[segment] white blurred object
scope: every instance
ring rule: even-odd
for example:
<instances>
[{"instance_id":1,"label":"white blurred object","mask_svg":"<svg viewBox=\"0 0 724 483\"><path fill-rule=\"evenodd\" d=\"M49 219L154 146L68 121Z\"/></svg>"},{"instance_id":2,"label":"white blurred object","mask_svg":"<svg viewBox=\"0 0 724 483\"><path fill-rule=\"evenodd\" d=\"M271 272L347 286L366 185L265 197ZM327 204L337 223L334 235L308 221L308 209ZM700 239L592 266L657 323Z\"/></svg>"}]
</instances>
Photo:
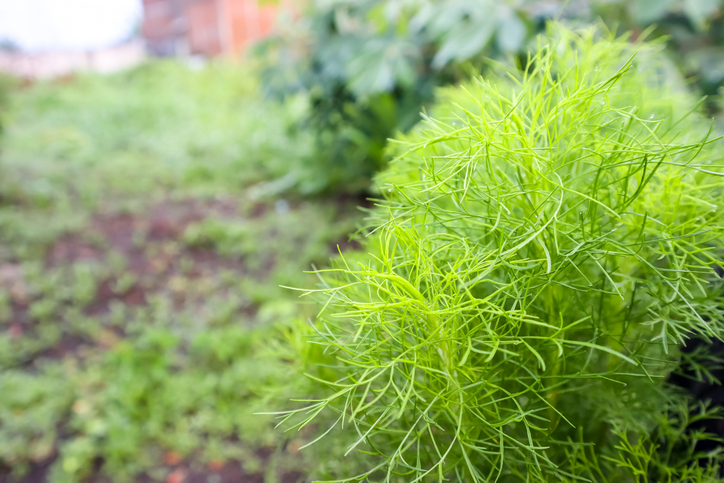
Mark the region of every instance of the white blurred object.
<instances>
[{"instance_id":1,"label":"white blurred object","mask_svg":"<svg viewBox=\"0 0 724 483\"><path fill-rule=\"evenodd\" d=\"M203 56L199 55L192 55L186 58L186 64L188 69L192 71L199 71L204 69L208 63L207 59Z\"/></svg>"},{"instance_id":2,"label":"white blurred object","mask_svg":"<svg viewBox=\"0 0 724 483\"><path fill-rule=\"evenodd\" d=\"M30 52L65 51L84 51L102 49L117 45L130 38L142 18L142 9L141 0L0 0L0 40L10 40L19 45L22 49Z\"/></svg>"}]
</instances>

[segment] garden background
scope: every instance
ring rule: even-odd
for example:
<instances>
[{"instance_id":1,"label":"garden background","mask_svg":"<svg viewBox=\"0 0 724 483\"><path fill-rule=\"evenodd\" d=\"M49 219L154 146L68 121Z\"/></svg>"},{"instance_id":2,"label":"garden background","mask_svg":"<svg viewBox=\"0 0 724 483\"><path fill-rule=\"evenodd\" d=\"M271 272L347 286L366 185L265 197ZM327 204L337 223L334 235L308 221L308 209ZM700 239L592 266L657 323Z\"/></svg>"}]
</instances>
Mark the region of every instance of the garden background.
<instances>
[{"instance_id":1,"label":"garden background","mask_svg":"<svg viewBox=\"0 0 724 483\"><path fill-rule=\"evenodd\" d=\"M313 426L297 433L275 430L273 416L257 414L286 407L288 399L307 392L304 362L289 355L305 341L289 339L289 326L314 319L320 308L287 287L312 288L318 281L311 268L326 266L339 250L354 251L365 232L366 214L381 194L371 179L389 163L388 139L413 128L436 102L440 87L458 84L500 63L522 63L549 21L560 21L577 29L590 24L666 44L667 75L705 100L700 109L721 126L720 88L724 80L724 5L718 0L543 1L443 0L433 1L363 0L307 3L279 21L278 33L250 47L239 59L210 59L201 64L178 59L156 59L114 75L79 74L35 83L3 75L0 86L0 482L285 482L306 481L321 463L343 473L346 461L330 461L324 445L300 449L316 437Z\"/></svg>"}]
</instances>

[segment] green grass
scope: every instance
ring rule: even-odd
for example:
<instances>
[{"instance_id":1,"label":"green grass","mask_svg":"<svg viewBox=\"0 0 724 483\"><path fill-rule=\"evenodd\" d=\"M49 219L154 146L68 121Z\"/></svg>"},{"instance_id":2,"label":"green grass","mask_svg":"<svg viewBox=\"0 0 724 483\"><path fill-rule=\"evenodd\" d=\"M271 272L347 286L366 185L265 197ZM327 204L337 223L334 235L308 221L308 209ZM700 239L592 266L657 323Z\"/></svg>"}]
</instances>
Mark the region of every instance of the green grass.
<instances>
[{"instance_id":1,"label":"green grass","mask_svg":"<svg viewBox=\"0 0 724 483\"><path fill-rule=\"evenodd\" d=\"M327 260L336 243L345 242L358 217L354 201L281 198L285 176L306 148L306 141L285 129L300 112L296 104L274 105L260 100L252 66L213 64L197 72L173 62L157 62L111 77L82 75L70 80L37 84L12 90L0 162L0 473L20 482L29 471L49 466L47 480L55 483L99 480L132 481L141 475L163 482L172 471L212 475L241 462L236 478L259 474L272 483L285 475L302 475L309 462L273 430L269 418L254 416L282 393L301 384L289 365L266 355L276 321L313 315L313 307L295 305L293 295L278 286L308 283L302 272Z\"/></svg>"},{"instance_id":2,"label":"green grass","mask_svg":"<svg viewBox=\"0 0 724 483\"><path fill-rule=\"evenodd\" d=\"M699 105L671 76L654 45L636 45L590 30L576 33L555 26L531 53L523 70L494 65L495 72L462 87L448 90L427 121L391 147L396 159L377 181L386 198L379 202L365 246L368 254L343 253L332 269L318 271L322 286L311 293L321 298L319 319L312 327L300 324L289 348L306 361L305 373L317 386L300 397L291 410L276 413L288 428L301 429L315 423L319 437L358 463L358 474L330 470L317 474L332 481L593 481L598 482L717 481L722 454L698 452L696 441L716 437L686 430L694 420L719 414L703 406L692 406L685 396L665 383L668 374L683 362L678 347L692 337L722 338L724 331L722 283L715 270L720 264L724 234L724 169L720 141L697 111Z\"/></svg>"}]
</instances>

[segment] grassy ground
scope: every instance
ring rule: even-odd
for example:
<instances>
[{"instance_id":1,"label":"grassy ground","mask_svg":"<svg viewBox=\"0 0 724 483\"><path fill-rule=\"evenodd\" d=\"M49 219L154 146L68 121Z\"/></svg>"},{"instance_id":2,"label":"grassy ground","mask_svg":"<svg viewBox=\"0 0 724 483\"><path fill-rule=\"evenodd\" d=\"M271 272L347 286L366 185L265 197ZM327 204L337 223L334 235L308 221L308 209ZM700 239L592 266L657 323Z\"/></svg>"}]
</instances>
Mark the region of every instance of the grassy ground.
<instances>
[{"instance_id":1,"label":"grassy ground","mask_svg":"<svg viewBox=\"0 0 724 483\"><path fill-rule=\"evenodd\" d=\"M241 67L213 66L195 72L175 63L155 63L115 77L79 77L15 90L0 157L0 481L37 482L122 481L210 482L301 481L307 464L299 451L300 435L284 441L265 417L252 415L281 396L270 387L294 387L289 368L267 355L276 322L313 316L313 308L296 304L296 295L279 285L311 285L302 271L327 260L338 242L344 244L358 219L357 200L310 200L280 197L290 160L299 158L310 143L285 131L286 121L299 115L298 105L272 106L260 100L251 75Z\"/></svg>"}]
</instances>

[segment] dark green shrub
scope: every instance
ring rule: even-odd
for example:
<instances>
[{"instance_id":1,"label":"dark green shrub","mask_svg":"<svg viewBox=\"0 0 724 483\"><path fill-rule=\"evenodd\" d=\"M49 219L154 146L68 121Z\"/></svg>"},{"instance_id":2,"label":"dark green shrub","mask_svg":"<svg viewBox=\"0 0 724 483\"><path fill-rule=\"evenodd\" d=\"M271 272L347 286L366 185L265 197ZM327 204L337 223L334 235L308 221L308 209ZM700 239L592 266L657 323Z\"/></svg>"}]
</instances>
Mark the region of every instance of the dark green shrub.
<instances>
[{"instance_id":1,"label":"dark green shrub","mask_svg":"<svg viewBox=\"0 0 724 483\"><path fill-rule=\"evenodd\" d=\"M304 191L335 190L354 191L366 188L371 177L385 165L384 149L388 138L398 130L407 131L418 121L421 107L432 100L434 87L455 82L466 77L462 66L467 62L475 64L473 71L479 71L483 53L499 52L504 53L517 52L522 48L531 28L519 8L490 0L448 0L432 2L402 2L395 0L344 0L328 2L315 2L307 17L292 28L281 29L285 33L261 46L261 52L273 58L265 72L263 85L271 96L282 97L301 90L308 96L310 112L304 125L316 133L316 151L300 173L300 188Z\"/></svg>"},{"instance_id":2,"label":"dark green shrub","mask_svg":"<svg viewBox=\"0 0 724 483\"><path fill-rule=\"evenodd\" d=\"M354 481L421 481L716 481L722 455L698 451L696 443L711 436L687 429L693 421L714 415L703 402L697 406L666 384L668 374L684 361L706 367L699 357L680 353L679 346L692 337L722 338L722 285L717 274L724 237L724 171L718 142L690 96L668 81L670 73L652 45L630 45L625 38L598 40L595 29L575 33L555 26L529 58L524 72L499 68L484 79L447 91L431 118L393 146L394 161L378 181L385 198L375 213L375 228L365 244L368 254L343 256L332 270L321 271L324 306L313 330L298 329L311 343L299 346L299 332L290 334L316 387L296 409L280 414L286 423L297 428L324 422L320 433L346 452L360 454L362 468ZM329 473L333 479L353 475Z\"/></svg>"}]
</instances>

